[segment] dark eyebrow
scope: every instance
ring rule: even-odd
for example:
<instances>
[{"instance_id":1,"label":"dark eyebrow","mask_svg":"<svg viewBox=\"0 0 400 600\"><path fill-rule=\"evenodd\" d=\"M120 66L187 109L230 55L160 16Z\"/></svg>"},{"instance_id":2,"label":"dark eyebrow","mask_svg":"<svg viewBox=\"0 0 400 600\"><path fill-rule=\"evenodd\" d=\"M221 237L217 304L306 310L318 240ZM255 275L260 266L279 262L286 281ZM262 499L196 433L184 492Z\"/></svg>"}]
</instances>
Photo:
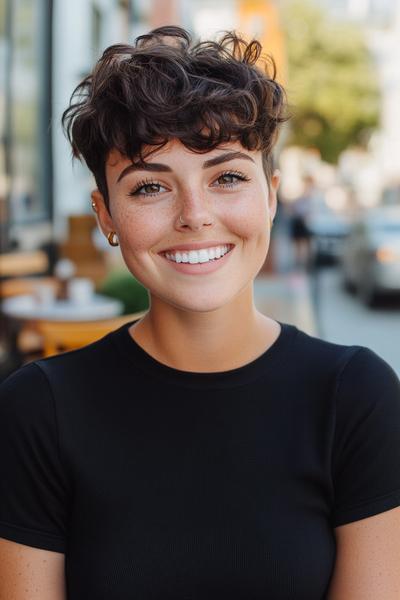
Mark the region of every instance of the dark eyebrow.
<instances>
[{"instance_id":1,"label":"dark eyebrow","mask_svg":"<svg viewBox=\"0 0 400 600\"><path fill-rule=\"evenodd\" d=\"M141 170L153 172L172 172L171 168L165 164L159 163L135 162L127 166L120 174L116 182L117 183L126 175L132 171ZM205 161L202 166L203 169L209 168L234 159L241 158L255 162L249 155L239 151L228 151L216 157Z\"/></svg>"},{"instance_id":2,"label":"dark eyebrow","mask_svg":"<svg viewBox=\"0 0 400 600\"><path fill-rule=\"evenodd\" d=\"M124 176L133 171L140 170L155 172L170 172L173 170L169 166L159 163L155 163L137 162L129 165L121 172L116 182L117 184Z\"/></svg>"},{"instance_id":3,"label":"dark eyebrow","mask_svg":"<svg viewBox=\"0 0 400 600\"><path fill-rule=\"evenodd\" d=\"M204 169L232 160L239 158L247 159L253 162L255 161L249 155L244 153L240 151L228 151L214 158L204 161L202 168Z\"/></svg>"}]
</instances>

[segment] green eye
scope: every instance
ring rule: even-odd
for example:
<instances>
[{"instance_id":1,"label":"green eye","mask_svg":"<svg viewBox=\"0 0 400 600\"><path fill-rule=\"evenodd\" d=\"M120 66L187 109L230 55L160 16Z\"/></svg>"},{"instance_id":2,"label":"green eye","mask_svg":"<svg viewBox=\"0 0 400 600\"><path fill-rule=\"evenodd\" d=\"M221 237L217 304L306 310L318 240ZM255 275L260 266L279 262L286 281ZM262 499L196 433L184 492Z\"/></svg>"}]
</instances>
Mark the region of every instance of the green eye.
<instances>
[{"instance_id":1,"label":"green eye","mask_svg":"<svg viewBox=\"0 0 400 600\"><path fill-rule=\"evenodd\" d=\"M226 187L232 187L236 185L241 181L249 181L249 178L243 174L239 172L233 172L229 171L221 174L216 181L220 183L221 186Z\"/></svg>"},{"instance_id":2,"label":"green eye","mask_svg":"<svg viewBox=\"0 0 400 600\"><path fill-rule=\"evenodd\" d=\"M222 183L226 183L231 184L238 180L238 176L231 174L226 174L219 177L219 180L223 179Z\"/></svg>"}]
</instances>

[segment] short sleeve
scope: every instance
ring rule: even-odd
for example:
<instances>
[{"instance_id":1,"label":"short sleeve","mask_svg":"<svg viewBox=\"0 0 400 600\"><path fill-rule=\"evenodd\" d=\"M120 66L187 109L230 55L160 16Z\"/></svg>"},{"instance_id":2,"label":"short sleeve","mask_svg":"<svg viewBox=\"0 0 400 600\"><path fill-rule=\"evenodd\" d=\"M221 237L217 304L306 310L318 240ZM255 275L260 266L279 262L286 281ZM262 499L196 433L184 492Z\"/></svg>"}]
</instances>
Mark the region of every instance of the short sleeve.
<instances>
[{"instance_id":1,"label":"short sleeve","mask_svg":"<svg viewBox=\"0 0 400 600\"><path fill-rule=\"evenodd\" d=\"M332 470L335 500L332 514L334 527L369 517L396 507L400 505L400 381L392 367L371 349L362 346L357 348L342 371L336 390L336 420L332 462Z\"/></svg>"},{"instance_id":2,"label":"short sleeve","mask_svg":"<svg viewBox=\"0 0 400 600\"><path fill-rule=\"evenodd\" d=\"M55 409L51 391L45 375L37 364L30 363L9 376L0 386L0 537L30 546L60 552L65 552L68 488L67 479L63 470L60 458Z\"/></svg>"}]
</instances>

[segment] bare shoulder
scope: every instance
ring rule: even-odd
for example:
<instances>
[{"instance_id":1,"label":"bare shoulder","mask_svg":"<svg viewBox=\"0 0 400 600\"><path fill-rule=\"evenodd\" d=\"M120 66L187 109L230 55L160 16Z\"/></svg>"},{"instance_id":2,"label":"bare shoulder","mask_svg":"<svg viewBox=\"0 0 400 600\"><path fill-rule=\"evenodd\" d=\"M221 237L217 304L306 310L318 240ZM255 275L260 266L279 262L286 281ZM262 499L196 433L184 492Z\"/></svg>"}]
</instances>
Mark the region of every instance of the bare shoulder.
<instances>
[{"instance_id":1,"label":"bare shoulder","mask_svg":"<svg viewBox=\"0 0 400 600\"><path fill-rule=\"evenodd\" d=\"M367 518L339 526L334 529L337 547L336 561L327 600L341 600L345 598L353 600L399 600L400 593L400 506Z\"/></svg>"},{"instance_id":2,"label":"bare shoulder","mask_svg":"<svg viewBox=\"0 0 400 600\"><path fill-rule=\"evenodd\" d=\"M0 538L0 600L66 600L65 575L64 570L65 554L36 548Z\"/></svg>"}]
</instances>

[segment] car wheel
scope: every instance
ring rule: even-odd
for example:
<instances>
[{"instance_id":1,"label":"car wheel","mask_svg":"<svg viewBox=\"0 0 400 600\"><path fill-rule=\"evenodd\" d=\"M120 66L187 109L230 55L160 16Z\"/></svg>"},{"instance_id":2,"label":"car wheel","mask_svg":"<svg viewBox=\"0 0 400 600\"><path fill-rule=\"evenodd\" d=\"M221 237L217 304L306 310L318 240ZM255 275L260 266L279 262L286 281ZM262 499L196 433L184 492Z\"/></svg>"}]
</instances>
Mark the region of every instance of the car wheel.
<instances>
[{"instance_id":1,"label":"car wheel","mask_svg":"<svg viewBox=\"0 0 400 600\"><path fill-rule=\"evenodd\" d=\"M356 287L354 283L355 282L350 281L347 277L343 277L342 280L342 285L344 290L352 294L356 291Z\"/></svg>"},{"instance_id":2,"label":"car wheel","mask_svg":"<svg viewBox=\"0 0 400 600\"><path fill-rule=\"evenodd\" d=\"M365 306L372 307L376 306L377 297L377 293L372 283L370 282L367 276L358 284L357 294L359 298Z\"/></svg>"}]
</instances>

